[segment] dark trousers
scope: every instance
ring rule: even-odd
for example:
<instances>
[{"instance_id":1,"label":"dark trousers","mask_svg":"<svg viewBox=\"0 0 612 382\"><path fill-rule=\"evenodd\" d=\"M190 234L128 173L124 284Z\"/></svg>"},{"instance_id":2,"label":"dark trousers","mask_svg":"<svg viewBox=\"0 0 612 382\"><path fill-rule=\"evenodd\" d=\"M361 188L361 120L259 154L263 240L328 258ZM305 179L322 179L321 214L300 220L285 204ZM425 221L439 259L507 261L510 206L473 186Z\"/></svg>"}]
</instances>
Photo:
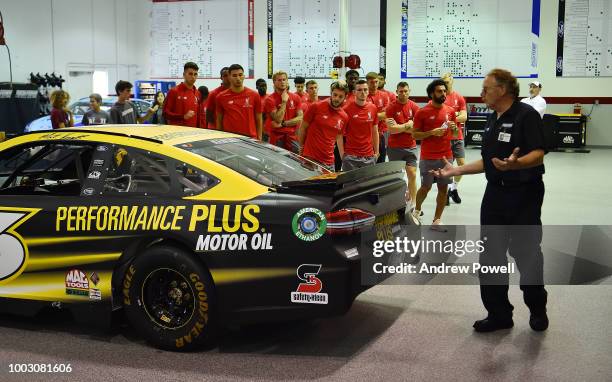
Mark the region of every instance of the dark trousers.
<instances>
[{"instance_id":1,"label":"dark trousers","mask_svg":"<svg viewBox=\"0 0 612 382\"><path fill-rule=\"evenodd\" d=\"M507 252L513 257L520 274L520 287L523 292L524 301L532 313L538 314L546 311L547 293L543 284L543 257L541 249L542 230L540 217L544 193L544 183L540 180L532 183L512 186L488 183L481 205L481 235L484 241L484 250L480 256L480 264L485 265L507 265ZM513 307L508 298L509 274L486 274L479 274L481 297L489 318L504 320L512 318Z\"/></svg>"},{"instance_id":2,"label":"dark trousers","mask_svg":"<svg viewBox=\"0 0 612 382\"><path fill-rule=\"evenodd\" d=\"M385 134L379 134L379 154L380 154L377 160L377 163L383 163L386 161L387 149L387 145L385 137Z\"/></svg>"}]
</instances>

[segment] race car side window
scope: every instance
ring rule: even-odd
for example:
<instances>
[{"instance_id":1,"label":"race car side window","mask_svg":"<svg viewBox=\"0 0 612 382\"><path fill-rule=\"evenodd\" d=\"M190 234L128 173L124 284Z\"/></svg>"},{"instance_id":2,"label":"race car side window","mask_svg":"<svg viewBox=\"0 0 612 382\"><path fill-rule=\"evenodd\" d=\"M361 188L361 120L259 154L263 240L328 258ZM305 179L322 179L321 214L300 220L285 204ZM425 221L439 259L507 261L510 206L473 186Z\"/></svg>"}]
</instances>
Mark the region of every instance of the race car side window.
<instances>
[{"instance_id":1,"label":"race car side window","mask_svg":"<svg viewBox=\"0 0 612 382\"><path fill-rule=\"evenodd\" d=\"M219 183L218 179L211 176L198 169L185 163L177 163L176 166L177 179L183 195L190 195L188 196L199 194Z\"/></svg>"},{"instance_id":2,"label":"race car side window","mask_svg":"<svg viewBox=\"0 0 612 382\"><path fill-rule=\"evenodd\" d=\"M0 182L0 194L9 195L30 195L34 194L47 195L79 195L85 177L85 173L91 161L93 147L89 145L57 142L22 146L4 153L0 161Z\"/></svg>"},{"instance_id":3,"label":"race car side window","mask_svg":"<svg viewBox=\"0 0 612 382\"><path fill-rule=\"evenodd\" d=\"M104 183L104 193L109 194L120 193L152 195L168 194L171 189L171 183L167 163L165 159L152 153L128 147L115 146L109 170Z\"/></svg>"},{"instance_id":4,"label":"race car side window","mask_svg":"<svg viewBox=\"0 0 612 382\"><path fill-rule=\"evenodd\" d=\"M37 152L46 145L38 145L34 146L28 145L26 146L18 146L5 151L0 156L0 184L3 184L8 178L14 172Z\"/></svg>"}]
</instances>

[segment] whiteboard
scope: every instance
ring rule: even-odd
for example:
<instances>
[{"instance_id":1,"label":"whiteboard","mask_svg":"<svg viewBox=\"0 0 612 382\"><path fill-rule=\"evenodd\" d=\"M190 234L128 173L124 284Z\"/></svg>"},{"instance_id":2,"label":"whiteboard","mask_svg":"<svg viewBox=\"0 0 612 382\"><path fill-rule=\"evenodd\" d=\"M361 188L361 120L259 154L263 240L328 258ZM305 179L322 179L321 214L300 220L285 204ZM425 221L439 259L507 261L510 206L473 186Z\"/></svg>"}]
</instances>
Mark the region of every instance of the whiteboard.
<instances>
[{"instance_id":1,"label":"whiteboard","mask_svg":"<svg viewBox=\"0 0 612 382\"><path fill-rule=\"evenodd\" d=\"M612 0L566 0L559 2L558 32L556 73L557 77L589 77L612 76Z\"/></svg>"},{"instance_id":2,"label":"whiteboard","mask_svg":"<svg viewBox=\"0 0 612 382\"><path fill-rule=\"evenodd\" d=\"M182 78L184 62L192 61L199 65L199 78L219 78L220 68L236 63L242 65L246 76L252 79L254 75L253 26L253 0L153 0L153 7L151 15L151 78L166 79Z\"/></svg>"},{"instance_id":3,"label":"whiteboard","mask_svg":"<svg viewBox=\"0 0 612 382\"><path fill-rule=\"evenodd\" d=\"M537 57L540 22L540 0L471 0L467 1L455 0L402 0L401 55L401 78L435 78L446 72L452 72L455 77L472 78L482 78L492 69L498 67L510 70L516 77L537 77L538 73Z\"/></svg>"},{"instance_id":4,"label":"whiteboard","mask_svg":"<svg viewBox=\"0 0 612 382\"><path fill-rule=\"evenodd\" d=\"M268 76L271 77L274 72L282 70L288 73L289 77L302 76L306 78L330 78L330 74L333 69L332 60L334 56L356 54L360 56L362 68L366 71L379 71L381 64L380 30L387 26L380 27L380 2L369 0L349 0L349 35L348 42L349 52L339 53L340 25L340 0L267 0L268 38Z\"/></svg>"}]
</instances>

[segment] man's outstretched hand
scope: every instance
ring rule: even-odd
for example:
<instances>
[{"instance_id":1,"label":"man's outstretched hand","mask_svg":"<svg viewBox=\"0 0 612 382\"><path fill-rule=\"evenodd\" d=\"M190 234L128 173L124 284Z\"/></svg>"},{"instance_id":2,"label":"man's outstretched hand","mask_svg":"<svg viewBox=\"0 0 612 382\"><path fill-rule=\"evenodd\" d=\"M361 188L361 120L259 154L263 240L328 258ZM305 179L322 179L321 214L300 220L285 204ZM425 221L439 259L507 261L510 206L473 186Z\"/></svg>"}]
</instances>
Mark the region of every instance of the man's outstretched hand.
<instances>
[{"instance_id":1,"label":"man's outstretched hand","mask_svg":"<svg viewBox=\"0 0 612 382\"><path fill-rule=\"evenodd\" d=\"M456 167L453 167L452 163L450 163L445 157L443 158L445 165L443 168L435 170L430 170L429 172L438 178L445 178L453 176L458 175L456 172Z\"/></svg>"},{"instance_id":2,"label":"man's outstretched hand","mask_svg":"<svg viewBox=\"0 0 612 382\"><path fill-rule=\"evenodd\" d=\"M492 162L496 169L500 171L504 171L513 170L519 169L518 156L520 149L518 146L513 151L510 156L501 160L496 157L492 158Z\"/></svg>"}]
</instances>

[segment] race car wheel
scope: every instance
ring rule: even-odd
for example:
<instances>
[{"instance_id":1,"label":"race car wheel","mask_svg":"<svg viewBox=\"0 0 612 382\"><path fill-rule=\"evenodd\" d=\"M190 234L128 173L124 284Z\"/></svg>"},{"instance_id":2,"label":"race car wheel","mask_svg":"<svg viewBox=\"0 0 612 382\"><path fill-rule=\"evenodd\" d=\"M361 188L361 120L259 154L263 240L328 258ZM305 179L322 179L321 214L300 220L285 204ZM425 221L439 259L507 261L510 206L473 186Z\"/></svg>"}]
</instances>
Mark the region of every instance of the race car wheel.
<instances>
[{"instance_id":1,"label":"race car wheel","mask_svg":"<svg viewBox=\"0 0 612 382\"><path fill-rule=\"evenodd\" d=\"M215 297L213 281L207 269L192 255L173 247L155 245L136 257L124 276L123 289L124 308L129 322L140 335L155 346L166 350L187 351L196 349L210 340L215 332Z\"/></svg>"}]
</instances>

